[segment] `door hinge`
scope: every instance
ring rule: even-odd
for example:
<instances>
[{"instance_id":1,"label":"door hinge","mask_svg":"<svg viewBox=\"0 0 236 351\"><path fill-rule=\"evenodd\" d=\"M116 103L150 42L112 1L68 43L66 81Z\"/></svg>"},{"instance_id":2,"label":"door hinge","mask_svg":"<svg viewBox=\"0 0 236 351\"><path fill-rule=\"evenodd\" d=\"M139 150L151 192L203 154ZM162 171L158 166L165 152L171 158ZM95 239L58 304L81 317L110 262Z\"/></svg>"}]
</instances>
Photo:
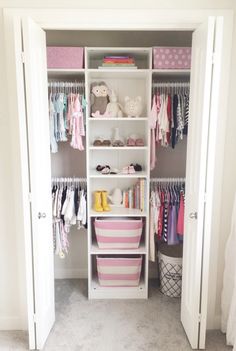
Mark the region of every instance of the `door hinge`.
<instances>
[{"instance_id":1,"label":"door hinge","mask_svg":"<svg viewBox=\"0 0 236 351\"><path fill-rule=\"evenodd\" d=\"M212 54L212 63L214 66L216 59L216 54L214 51Z\"/></svg>"},{"instance_id":2,"label":"door hinge","mask_svg":"<svg viewBox=\"0 0 236 351\"><path fill-rule=\"evenodd\" d=\"M32 193L28 193L28 201L31 202L32 202Z\"/></svg>"},{"instance_id":3,"label":"door hinge","mask_svg":"<svg viewBox=\"0 0 236 351\"><path fill-rule=\"evenodd\" d=\"M36 314L33 314L33 322L36 323L37 321Z\"/></svg>"},{"instance_id":4,"label":"door hinge","mask_svg":"<svg viewBox=\"0 0 236 351\"><path fill-rule=\"evenodd\" d=\"M202 316L200 313L198 316L198 321L201 322Z\"/></svg>"},{"instance_id":5,"label":"door hinge","mask_svg":"<svg viewBox=\"0 0 236 351\"><path fill-rule=\"evenodd\" d=\"M25 53L23 52L21 52L21 57L22 63L25 63Z\"/></svg>"}]
</instances>

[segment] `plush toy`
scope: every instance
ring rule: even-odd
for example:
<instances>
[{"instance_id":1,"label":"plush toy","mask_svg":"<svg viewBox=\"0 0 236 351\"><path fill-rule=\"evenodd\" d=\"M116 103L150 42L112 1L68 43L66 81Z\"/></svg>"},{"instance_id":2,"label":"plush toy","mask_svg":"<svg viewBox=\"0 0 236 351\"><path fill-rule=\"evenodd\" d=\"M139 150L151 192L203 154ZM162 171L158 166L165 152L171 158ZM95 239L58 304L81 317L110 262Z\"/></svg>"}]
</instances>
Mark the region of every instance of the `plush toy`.
<instances>
[{"instance_id":1,"label":"plush toy","mask_svg":"<svg viewBox=\"0 0 236 351\"><path fill-rule=\"evenodd\" d=\"M128 117L138 117L141 115L143 108L142 100L141 96L138 96L134 98L131 98L127 96L125 98L125 102L124 111Z\"/></svg>"},{"instance_id":2,"label":"plush toy","mask_svg":"<svg viewBox=\"0 0 236 351\"><path fill-rule=\"evenodd\" d=\"M106 111L105 115L108 117L121 117L123 116L122 111L121 105L117 102L117 97L114 91L115 90L111 90L111 93L109 95L109 101L110 101L107 105Z\"/></svg>"},{"instance_id":3,"label":"plush toy","mask_svg":"<svg viewBox=\"0 0 236 351\"><path fill-rule=\"evenodd\" d=\"M91 114L93 117L96 116L103 115L106 111L107 105L109 100L108 97L108 92L109 90L105 82L96 82L91 85L91 95L90 99L91 103Z\"/></svg>"}]
</instances>

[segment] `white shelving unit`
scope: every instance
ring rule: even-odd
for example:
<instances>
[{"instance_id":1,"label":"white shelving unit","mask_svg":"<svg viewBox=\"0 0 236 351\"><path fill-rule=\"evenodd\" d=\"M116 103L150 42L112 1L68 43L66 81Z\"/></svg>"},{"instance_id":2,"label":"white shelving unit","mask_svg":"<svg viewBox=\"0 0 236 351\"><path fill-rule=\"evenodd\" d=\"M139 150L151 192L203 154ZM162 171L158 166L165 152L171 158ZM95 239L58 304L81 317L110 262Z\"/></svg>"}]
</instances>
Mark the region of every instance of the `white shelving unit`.
<instances>
[{"instance_id":1,"label":"white shelving unit","mask_svg":"<svg viewBox=\"0 0 236 351\"><path fill-rule=\"evenodd\" d=\"M87 186L88 190L88 248L89 288L89 298L93 299L116 298L148 298L148 215L149 211L148 200L148 195L146 198L145 211L141 211L137 209L128 209L122 206L111 206L111 211L99 213L93 210L93 191L104 189L110 192L116 187L124 189L137 182L138 178L146 178L146 194L149 194L149 146L150 142L149 137L149 132L148 119L151 103L151 89L152 75L151 70L152 56L152 52L150 48L85 48L85 77L86 95L89 96L91 83L100 81L104 81L110 89L114 89L117 95L119 103L123 105L126 94L131 97L142 96L143 106L142 116L137 118L129 118L125 117L117 118L95 118L90 116L90 103L88 99L87 118L87 168L88 182ZM125 217L139 217L143 218L145 225L143 231L141 244L138 249L115 250L99 249L93 231L93 222L95 217ZM138 287L102 287L98 284L96 265L96 255L119 256L129 257L135 255L143 255L143 264L140 283ZM93 141L101 135L105 138L111 140L113 136L113 130L118 127L124 141L132 134L136 134L144 139L144 147L134 146L113 147L93 146ZM99 69L102 63L102 59L106 54L133 55L138 69ZM125 174L103 175L96 171L96 166L99 164L109 165L120 170L132 163L138 163L142 165L143 170L134 174Z\"/></svg>"},{"instance_id":2,"label":"white shelving unit","mask_svg":"<svg viewBox=\"0 0 236 351\"><path fill-rule=\"evenodd\" d=\"M149 214L149 196L150 168L149 164L150 154L149 116L151 107L152 81L179 80L189 80L191 70L161 70L152 68L152 48L85 48L85 69L48 69L48 76L50 80L67 80L71 81L79 79L85 81L85 97L88 103L86 110L86 158L88 221L88 294L90 299L123 298L148 298L148 292ZM139 248L122 250L99 249L94 233L93 222L96 217L119 217L142 218L145 223ZM142 255L143 263L140 284L136 287L101 287L98 282L96 260L97 255L115 256L117 255L127 257L134 255ZM119 103L123 106L125 96L135 97L142 96L143 108L142 115L136 118L128 117L111 118L107 117L92 117L90 113L90 83L104 81L110 89L114 89L117 95ZM115 188L126 189L137 182L138 178L144 178L146 182L146 197L145 210L129 209L122 206L111 206L111 212L97 212L93 210L93 192L97 190L106 190L110 192ZM125 143L129 135L136 134L144 139L144 146L126 146L121 147L105 146L93 146L94 141L101 136L112 141L114 128L118 128ZM107 54L114 55L130 55L134 56L137 69L112 68L100 69L103 57ZM108 165L119 170L133 163L142 164L142 171L134 174L114 174L104 175L96 170L97 165Z\"/></svg>"}]
</instances>

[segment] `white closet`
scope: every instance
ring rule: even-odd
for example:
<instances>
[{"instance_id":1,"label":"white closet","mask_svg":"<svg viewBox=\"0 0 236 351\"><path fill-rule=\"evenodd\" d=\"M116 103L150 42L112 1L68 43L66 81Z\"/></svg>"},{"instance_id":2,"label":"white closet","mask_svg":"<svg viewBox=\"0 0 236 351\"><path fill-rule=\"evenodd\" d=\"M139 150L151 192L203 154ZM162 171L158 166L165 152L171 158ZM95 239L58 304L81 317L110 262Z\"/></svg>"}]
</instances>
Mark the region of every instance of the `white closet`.
<instances>
[{"instance_id":1,"label":"white closet","mask_svg":"<svg viewBox=\"0 0 236 351\"><path fill-rule=\"evenodd\" d=\"M52 81L56 79L62 81L66 80L85 81L85 97L87 101L86 114L86 151L74 150L69 146L69 142L59 142L59 152L52 155L52 176L87 176L88 200L88 231L73 229L70 235L71 247L64 263L60 258L55 257L55 272L57 278L86 278L86 273L83 267L73 267L67 270L66 263L81 264L81 256L83 261L88 249L88 298L148 298L148 290L149 264L148 256L149 244L149 194L150 166L150 135L149 118L152 102L153 82L163 81L190 81L190 69L171 70L165 69L153 69L153 53L151 47L85 47L85 69L48 69L48 79ZM94 231L94 221L96 217L123 217L121 216L142 218L144 226L140 245L138 249L127 250L109 250L99 249ZM96 259L97 255L132 257L132 255L142 255L142 269L139 287L124 287L116 288L102 287L98 284ZM136 97L141 95L143 108L140 117L92 117L90 103L91 83L104 81L110 89L114 90L118 98L119 103L124 106L126 96ZM145 180L145 211L112 206L112 211L100 213L93 210L93 193L99 189L107 190L109 194L114 188L124 189L135 184L141 178ZM158 166L150 174L154 177L160 174L167 177L174 177L185 176L186 142L186 137L177 145L177 149L158 147ZM123 140L127 140L130 135L137 134L144 140L144 146L130 147L93 146L94 141L101 136L108 140L112 140L115 128L119 128L119 132ZM134 57L137 69L120 68L100 69L103 57L107 55L129 55ZM142 167L142 171L130 174L103 175L95 170L98 165L108 165L119 170L132 163L139 163ZM152 277L157 277L157 266L152 264ZM160 164L159 158L164 153L164 167ZM185 45L189 45L191 38L189 33L187 42ZM85 161L87 162L86 173L85 172Z\"/></svg>"},{"instance_id":2,"label":"white closet","mask_svg":"<svg viewBox=\"0 0 236 351\"><path fill-rule=\"evenodd\" d=\"M63 150L62 159L59 153L52 157L52 177L64 177L63 157L71 158L71 171L67 170L67 176L76 177L86 176L88 184L88 231L74 233L75 240L71 246L76 264L75 270L70 267L64 277L86 275L85 266L80 273L77 258L81 252L88 254L88 275L89 289L88 293L90 298L148 298L148 211L149 196L146 196L145 212L113 208L107 216L127 216L143 217L145 221L142 244L137 252L143 256L143 263L140 286L133 288L116 288L111 292L110 288L102 288L97 284L95 256L101 253L95 242L92 227L93 218L99 215L92 210L92 192L102 187L109 191L116 186L123 188L135 181L136 175L129 176L119 175L96 175L95 170L96 164L114 163L114 167L122 167L124 162L142 162L143 169L142 178L146 179L146 194L148 194L150 174L149 164L150 144L148 118L151 106L151 90L152 80L189 80L190 71L163 71L152 69L151 47L161 44L153 41L147 48L142 45L121 45L117 43L117 49L111 49L114 45L103 44L101 47L87 46L85 58L85 70L48 70L48 79L67 80L85 79L87 106L86 116L86 174L83 167L85 160L85 153L68 149L68 145L61 146L59 151ZM38 326L36 330L39 348L41 348L54 321L54 303L51 265L52 249L51 216L49 190L51 179L49 163L49 138L46 102L47 98L46 65L45 56L46 45L45 33L32 21L25 20L23 28L24 49L26 58L25 68L28 122L30 167L33 167L31 188L33 193L32 217L37 219L40 208L45 208L46 197L46 221L37 222L33 219L33 231L36 226L36 239L33 244L34 288L37 293L34 299L36 310L41 311L37 316ZM189 235L185 245L184 260L185 278L183 286L183 292L181 318L185 329L194 348L198 343L199 309L201 302L200 295L201 275L200 271L203 239L202 235L204 212L204 198L206 169L207 141L211 87L212 61L208 58L212 56L214 37L214 20L210 19L207 23L202 24L193 34L193 57L191 77L191 91L192 95L190 129L188 140L187 171L187 201L190 212L199 207L198 219L194 223L190 217L186 220L186 230L193 235ZM91 119L89 105L90 83L102 79L116 89L121 100L127 95L142 95L144 103L143 112L139 119L105 120ZM143 147L117 149L97 148L92 144L98 133L103 132L106 136L110 136L110 132L117 124L125 137L134 130L142 131L145 143ZM138 69L134 70L97 70L98 62L108 51L112 54L117 50L120 54L129 50L137 57ZM185 158L180 160L183 166L176 176L185 177ZM167 43L163 35L161 45L174 45L177 39L173 31L173 44ZM36 141L45 134L43 146L40 150ZM187 33L188 42L181 41L181 45L190 45L192 33ZM110 44L114 42L112 32L105 35ZM161 172L161 176L175 176L175 169L171 168L171 174ZM64 40L62 35L60 42L61 47L70 43ZM170 153L174 154L176 150L165 150L166 156ZM44 166L43 182L39 175ZM142 36L138 33L143 40L148 38L147 32ZM42 56L37 55L39 46L42 50ZM124 41L124 32L122 32L119 40ZM158 169L151 176L159 176ZM106 251L106 255L114 255L114 252ZM40 233L49 233L42 239ZM65 266L72 263L65 260ZM66 268L60 265L58 271ZM46 259L42 262L46 249ZM163 167L166 159L162 157ZM39 188L39 184L43 184L43 189ZM31 329L30 338L34 334ZM126 256L132 254L127 251ZM46 287L43 292L41 286ZM170 31L167 36L170 40ZM182 149L185 153L185 144ZM121 254L118 250L115 255ZM47 319L47 324L42 324ZM80 46L86 46L83 42ZM204 344L204 332L202 336Z\"/></svg>"}]
</instances>

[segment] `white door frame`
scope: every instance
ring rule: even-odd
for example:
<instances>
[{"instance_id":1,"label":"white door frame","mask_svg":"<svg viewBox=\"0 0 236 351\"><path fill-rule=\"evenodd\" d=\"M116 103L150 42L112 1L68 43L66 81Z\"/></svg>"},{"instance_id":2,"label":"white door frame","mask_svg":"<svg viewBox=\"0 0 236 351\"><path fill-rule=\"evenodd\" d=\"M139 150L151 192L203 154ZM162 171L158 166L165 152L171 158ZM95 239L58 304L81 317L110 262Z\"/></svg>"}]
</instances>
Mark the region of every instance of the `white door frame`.
<instances>
[{"instance_id":1,"label":"white door frame","mask_svg":"<svg viewBox=\"0 0 236 351\"><path fill-rule=\"evenodd\" d=\"M219 229L221 197L221 188L223 172L224 146L229 84L231 44L233 25L233 10L193 10L127 9L69 9L4 9L5 45L7 68L9 107L9 116L14 133L12 145L14 184L15 189L23 189L16 194L15 203L18 215L16 225L18 238L24 238L25 253L29 250L30 227L28 193L29 180L27 162L27 151L24 101L22 60L21 53L21 18L28 16L44 29L59 30L193 30L210 16L221 16L224 24L222 55L221 60L218 64L221 72L219 81L221 102L217 111L212 111L216 128L210 129L209 140L217 140L217 144L209 148L209 165L213 164L214 168L209 169L206 183L212 186L210 196L214 196L214 204L213 208L206 206L207 225L214 233L215 241L211 243L211 249L214 244L214 250L217 250L217 239L219 235ZM30 257L21 252L26 265L26 274L31 274ZM213 315L215 311L215 296L212 296L208 304L208 310ZM216 271L212 271L209 279L211 286L216 284ZM28 312L32 307L32 296L28 296ZM203 280L203 289L208 290L208 280ZM13 32L17 33L18 39L14 41ZM22 319L25 323L27 312ZM217 163L214 162L217 154ZM215 322L213 317L212 327Z\"/></svg>"}]
</instances>

